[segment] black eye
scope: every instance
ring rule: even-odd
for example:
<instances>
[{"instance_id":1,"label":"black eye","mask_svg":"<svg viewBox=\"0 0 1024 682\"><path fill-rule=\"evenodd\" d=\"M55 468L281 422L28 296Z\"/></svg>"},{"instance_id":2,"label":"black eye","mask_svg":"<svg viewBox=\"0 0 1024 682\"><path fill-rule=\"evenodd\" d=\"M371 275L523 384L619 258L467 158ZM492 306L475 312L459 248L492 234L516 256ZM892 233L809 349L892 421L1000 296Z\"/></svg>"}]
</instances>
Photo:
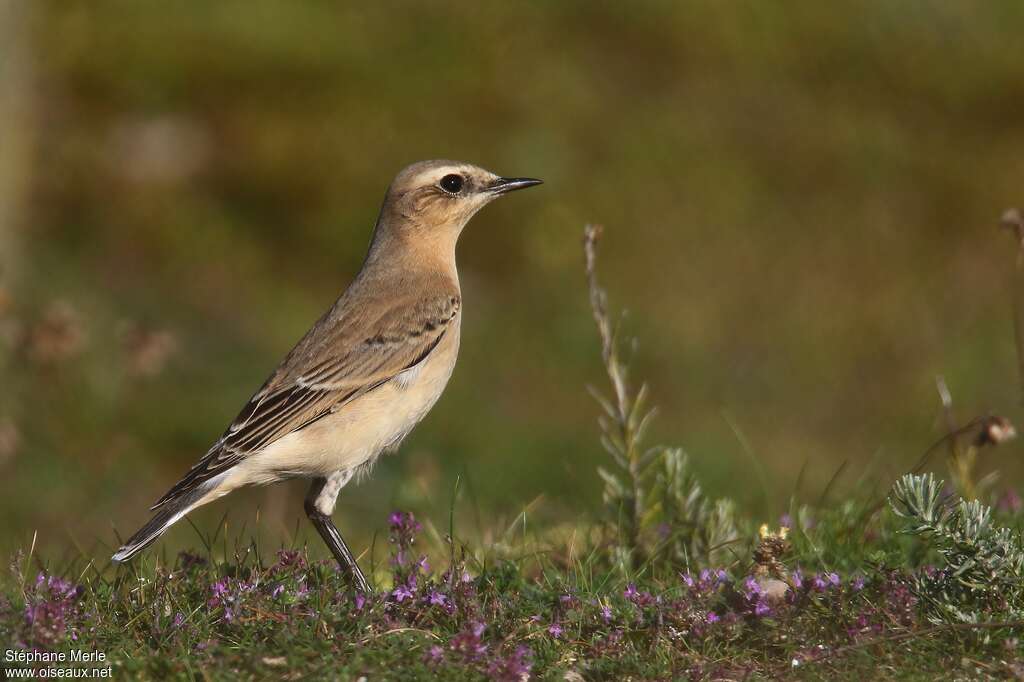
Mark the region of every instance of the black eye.
<instances>
[{"instance_id":1,"label":"black eye","mask_svg":"<svg viewBox=\"0 0 1024 682\"><path fill-rule=\"evenodd\" d=\"M457 194L463 187L464 183L464 179L461 175L455 174L450 174L443 177L440 181L441 188L445 191L452 194Z\"/></svg>"}]
</instances>

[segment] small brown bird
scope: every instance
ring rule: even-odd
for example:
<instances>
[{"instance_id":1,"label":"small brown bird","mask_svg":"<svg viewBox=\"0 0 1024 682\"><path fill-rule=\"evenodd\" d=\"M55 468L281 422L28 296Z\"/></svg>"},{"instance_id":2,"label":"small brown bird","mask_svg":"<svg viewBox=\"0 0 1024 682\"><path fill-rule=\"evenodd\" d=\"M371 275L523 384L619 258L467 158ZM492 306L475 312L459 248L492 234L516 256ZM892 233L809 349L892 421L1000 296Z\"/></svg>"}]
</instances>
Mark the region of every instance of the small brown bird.
<instances>
[{"instance_id":1,"label":"small brown bird","mask_svg":"<svg viewBox=\"0 0 1024 682\"><path fill-rule=\"evenodd\" d=\"M415 163L401 171L388 188L363 267L345 292L293 348L211 449L152 507L155 516L112 556L117 563L130 559L190 511L245 485L267 484L294 477L313 479L304 507L308 517L359 591L371 588L331 518L339 491L357 474L368 471L380 453L394 450L439 398L453 371L459 346L461 295L455 260L456 240L473 214L500 195L542 183L538 179L501 177L470 164L444 160Z\"/></svg>"}]
</instances>

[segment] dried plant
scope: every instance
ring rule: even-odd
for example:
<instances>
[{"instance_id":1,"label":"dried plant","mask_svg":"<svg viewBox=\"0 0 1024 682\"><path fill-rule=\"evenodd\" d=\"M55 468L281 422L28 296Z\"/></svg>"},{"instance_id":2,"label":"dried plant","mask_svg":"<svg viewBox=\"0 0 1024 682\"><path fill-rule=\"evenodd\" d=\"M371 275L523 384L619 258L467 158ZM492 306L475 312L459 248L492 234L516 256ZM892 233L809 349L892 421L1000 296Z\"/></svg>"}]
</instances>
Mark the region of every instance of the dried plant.
<instances>
[{"instance_id":1,"label":"dried plant","mask_svg":"<svg viewBox=\"0 0 1024 682\"><path fill-rule=\"evenodd\" d=\"M651 474L650 465L657 454L657 449L643 451L641 445L645 430L654 414L654 409L646 410L644 404L647 394L646 383L634 394L627 383L628 368L618 355L617 332L609 317L606 294L597 281L596 268L596 247L603 228L596 225L587 225L584 232L584 252L592 312L601 339L603 363L613 391L613 399L609 400L594 390L590 390L605 411L598 421L602 432L601 441L616 466L615 471L599 466L597 470L605 484L603 499L610 512L615 516L619 533L618 559L627 567L636 568L644 559L640 536L644 524L645 498L645 479Z\"/></svg>"},{"instance_id":2,"label":"dried plant","mask_svg":"<svg viewBox=\"0 0 1024 682\"><path fill-rule=\"evenodd\" d=\"M171 331L152 329L132 320L124 320L119 325L119 334L127 370L133 377L153 377L162 373L170 360L179 351L179 343L177 338Z\"/></svg>"},{"instance_id":3,"label":"dried plant","mask_svg":"<svg viewBox=\"0 0 1024 682\"><path fill-rule=\"evenodd\" d=\"M57 300L48 306L42 316L30 330L25 341L26 351L32 360L41 365L54 365L73 358L79 354L83 348L86 334L82 316L69 302Z\"/></svg>"},{"instance_id":4,"label":"dried plant","mask_svg":"<svg viewBox=\"0 0 1024 682\"><path fill-rule=\"evenodd\" d=\"M980 453L1016 438L1016 430L1007 418L996 415L984 415L973 419L961 426L957 420L953 408L952 395L943 377L938 376L936 382L942 405L947 434L942 440L948 445L948 457L947 462L952 481L958 493L969 500L975 499L995 482L998 474L995 472L979 480L977 476L977 467ZM932 448L914 471L919 472Z\"/></svg>"},{"instance_id":5,"label":"dried plant","mask_svg":"<svg viewBox=\"0 0 1024 682\"><path fill-rule=\"evenodd\" d=\"M1022 403L1024 400L1024 216L1019 209L1012 208L1005 211L1001 220L1002 226L1012 232L1017 244L1013 284L1013 315L1018 367L1018 378L1020 383Z\"/></svg>"}]
</instances>

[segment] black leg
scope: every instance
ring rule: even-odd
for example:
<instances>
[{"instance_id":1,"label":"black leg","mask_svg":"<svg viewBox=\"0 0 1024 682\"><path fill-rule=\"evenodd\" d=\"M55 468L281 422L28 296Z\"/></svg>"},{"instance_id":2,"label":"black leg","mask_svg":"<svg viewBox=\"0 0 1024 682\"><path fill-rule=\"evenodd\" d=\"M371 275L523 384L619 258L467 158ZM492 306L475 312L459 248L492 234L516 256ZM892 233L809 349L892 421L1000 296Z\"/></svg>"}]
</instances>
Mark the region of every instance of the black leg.
<instances>
[{"instance_id":1,"label":"black leg","mask_svg":"<svg viewBox=\"0 0 1024 682\"><path fill-rule=\"evenodd\" d=\"M373 590L331 518L317 510L311 500L307 499L305 509L308 517L342 568L348 572L351 580L358 591L369 595Z\"/></svg>"}]
</instances>

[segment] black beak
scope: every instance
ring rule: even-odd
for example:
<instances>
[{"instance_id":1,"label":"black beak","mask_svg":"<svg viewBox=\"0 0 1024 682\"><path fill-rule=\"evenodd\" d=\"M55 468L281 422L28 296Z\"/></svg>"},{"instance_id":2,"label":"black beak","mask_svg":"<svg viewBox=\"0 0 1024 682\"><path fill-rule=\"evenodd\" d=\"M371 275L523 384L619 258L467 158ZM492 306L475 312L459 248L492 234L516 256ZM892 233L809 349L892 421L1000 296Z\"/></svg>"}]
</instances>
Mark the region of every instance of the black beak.
<instances>
[{"instance_id":1,"label":"black beak","mask_svg":"<svg viewBox=\"0 0 1024 682\"><path fill-rule=\"evenodd\" d=\"M501 194L542 184L543 180L531 178L498 178L488 187L488 191L495 194Z\"/></svg>"}]
</instances>

